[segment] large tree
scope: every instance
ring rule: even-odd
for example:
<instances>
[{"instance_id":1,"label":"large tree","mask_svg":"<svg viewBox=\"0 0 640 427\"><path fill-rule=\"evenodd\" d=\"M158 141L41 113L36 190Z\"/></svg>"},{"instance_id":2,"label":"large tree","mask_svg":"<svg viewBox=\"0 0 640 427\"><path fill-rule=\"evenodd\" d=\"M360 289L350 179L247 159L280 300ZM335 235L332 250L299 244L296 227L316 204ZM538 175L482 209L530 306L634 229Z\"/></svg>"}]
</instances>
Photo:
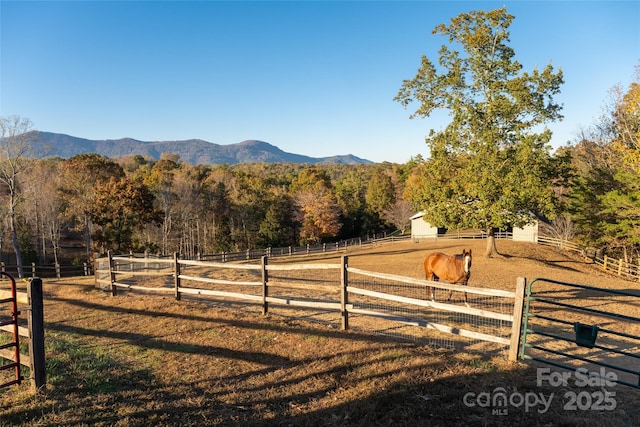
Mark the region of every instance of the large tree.
<instances>
[{"instance_id":1,"label":"large tree","mask_svg":"<svg viewBox=\"0 0 640 427\"><path fill-rule=\"evenodd\" d=\"M314 167L310 167L301 171L291 184L290 190L294 196L297 212L297 219L300 224L300 237L302 243L319 243L324 238L334 237L341 229L340 217L341 211L334 194L334 189L329 175L323 170Z\"/></svg>"},{"instance_id":2,"label":"large tree","mask_svg":"<svg viewBox=\"0 0 640 427\"><path fill-rule=\"evenodd\" d=\"M96 197L89 211L92 221L97 227L93 234L93 239L103 251L111 249L119 253L129 250L142 248L136 247L134 232L141 230L148 223L160 224L162 217L162 213L154 207L154 196L144 184L134 182L125 177L120 179L110 178L107 182L97 184L95 192Z\"/></svg>"},{"instance_id":3,"label":"large tree","mask_svg":"<svg viewBox=\"0 0 640 427\"><path fill-rule=\"evenodd\" d=\"M87 153L71 157L60 164L60 196L65 202L65 210L67 215L75 221L77 225L76 229L81 230L84 235L87 261L92 259L91 231L92 227L90 213L98 196L95 190L110 179L122 179L125 175L124 171L120 165L108 158L94 153Z\"/></svg>"},{"instance_id":4,"label":"large tree","mask_svg":"<svg viewBox=\"0 0 640 427\"><path fill-rule=\"evenodd\" d=\"M561 118L561 106L553 100L563 82L562 71L555 72L550 64L540 71L537 67L531 72L524 71L509 43L509 28L514 18L504 8L491 11L474 11L454 17L449 25L440 24L432 31L447 38L449 46L442 45L436 67L425 55L415 78L404 81L395 99L407 107L417 102L418 107L410 117L427 117L437 110L449 110L451 122L442 130L431 130L426 142L430 150L430 158L408 182L406 194L415 209L425 212L424 219L435 225L455 229L465 227L481 228L487 230L487 256L496 253L494 231L512 226L521 226L533 221L531 213L552 216L554 209L554 196L551 185L554 177L554 164L548 144L552 135L544 124Z\"/></svg>"}]
</instances>

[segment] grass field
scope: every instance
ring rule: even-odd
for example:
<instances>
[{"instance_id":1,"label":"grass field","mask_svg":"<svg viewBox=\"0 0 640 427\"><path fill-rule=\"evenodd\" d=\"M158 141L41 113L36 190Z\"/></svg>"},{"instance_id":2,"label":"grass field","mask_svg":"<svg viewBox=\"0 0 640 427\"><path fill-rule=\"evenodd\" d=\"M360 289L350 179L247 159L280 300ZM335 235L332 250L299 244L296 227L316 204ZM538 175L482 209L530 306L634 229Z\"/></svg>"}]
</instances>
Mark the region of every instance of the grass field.
<instances>
[{"instance_id":1,"label":"grass field","mask_svg":"<svg viewBox=\"0 0 640 427\"><path fill-rule=\"evenodd\" d=\"M374 335L340 330L334 326L273 307L268 316L262 316L258 305L188 299L177 302L172 297L123 293L115 297L96 289L89 278L44 281L47 366L47 389L32 396L27 383L0 391L0 426L202 426L206 425L281 426L513 426L635 426L640 418L640 391L621 386L581 386L572 381L564 385L538 380L541 372L535 364L507 362L505 354L489 355L437 349ZM369 250L348 252L350 266L374 271L423 278L421 262L428 251L440 250L454 254L471 246L474 256L470 286L513 290L518 276L537 277L625 289L638 289L638 284L605 274L575 257L548 247L505 241L497 242L502 256L489 259L482 257L485 241L440 241L436 242L385 244ZM295 262L335 262L339 257L333 254L325 259L296 259ZM498 409L490 404L504 394L508 401ZM583 404L586 397L594 402L602 395L604 399L599 406Z\"/></svg>"}]
</instances>

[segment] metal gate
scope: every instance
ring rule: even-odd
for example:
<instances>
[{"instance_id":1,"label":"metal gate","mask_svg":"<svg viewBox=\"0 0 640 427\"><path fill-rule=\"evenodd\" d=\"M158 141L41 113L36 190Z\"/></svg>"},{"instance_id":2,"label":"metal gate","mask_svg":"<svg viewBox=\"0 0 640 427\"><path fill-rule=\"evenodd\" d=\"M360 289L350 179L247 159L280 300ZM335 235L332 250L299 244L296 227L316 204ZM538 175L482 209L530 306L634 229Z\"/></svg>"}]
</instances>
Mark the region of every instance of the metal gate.
<instances>
[{"instance_id":1,"label":"metal gate","mask_svg":"<svg viewBox=\"0 0 640 427\"><path fill-rule=\"evenodd\" d=\"M566 370L560 379L572 378L593 386L621 384L640 389L640 292L634 290L615 290L539 278L529 282L527 289L521 352L521 359L532 360Z\"/></svg>"},{"instance_id":2,"label":"metal gate","mask_svg":"<svg viewBox=\"0 0 640 427\"><path fill-rule=\"evenodd\" d=\"M13 356L10 363L3 364L0 368L0 370L14 370L15 374L15 378L0 384L0 388L9 386L15 384L20 384L23 378L20 371L20 359L18 315L16 282L12 276L4 272L0 272L0 276L5 276L9 279L11 288L10 292L11 296L0 300L0 326L13 326L13 340L0 345L0 350L9 349L14 348ZM10 315L8 320L4 320L2 314L5 314L6 305L9 305Z\"/></svg>"}]
</instances>

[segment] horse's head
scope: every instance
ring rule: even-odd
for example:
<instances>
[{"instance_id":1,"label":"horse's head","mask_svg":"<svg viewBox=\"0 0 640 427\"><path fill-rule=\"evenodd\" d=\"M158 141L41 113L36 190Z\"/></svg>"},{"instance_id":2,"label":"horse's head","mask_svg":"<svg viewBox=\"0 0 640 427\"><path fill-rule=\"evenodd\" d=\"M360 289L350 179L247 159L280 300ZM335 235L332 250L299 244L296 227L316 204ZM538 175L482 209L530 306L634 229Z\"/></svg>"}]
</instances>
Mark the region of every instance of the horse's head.
<instances>
[{"instance_id":1,"label":"horse's head","mask_svg":"<svg viewBox=\"0 0 640 427\"><path fill-rule=\"evenodd\" d=\"M469 276L472 263L472 252L470 248L467 252L467 250L463 250L462 255L462 257L464 261L464 270L468 277Z\"/></svg>"}]
</instances>

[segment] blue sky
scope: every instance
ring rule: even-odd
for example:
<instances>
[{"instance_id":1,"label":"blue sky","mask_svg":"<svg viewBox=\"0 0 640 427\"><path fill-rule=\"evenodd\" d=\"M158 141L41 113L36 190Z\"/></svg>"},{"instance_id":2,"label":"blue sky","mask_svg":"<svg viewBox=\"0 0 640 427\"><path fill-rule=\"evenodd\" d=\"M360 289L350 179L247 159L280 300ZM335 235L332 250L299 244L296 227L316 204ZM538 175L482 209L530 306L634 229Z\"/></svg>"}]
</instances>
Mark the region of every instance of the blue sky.
<instances>
[{"instance_id":1,"label":"blue sky","mask_svg":"<svg viewBox=\"0 0 640 427\"><path fill-rule=\"evenodd\" d=\"M435 62L444 38L431 34L434 27L463 12L504 7L516 17L510 29L511 46L527 71L550 64L564 71L565 82L556 100L563 104L564 121L548 125L555 134L552 143L555 148L575 139L581 130L593 124L601 113L611 87L618 84L628 87L640 58L640 1L411 1L281 1L277 2L213 1L0 1L0 116L17 115L31 119L34 129L93 139L183 140L197 138L224 145L251 139L263 140L289 152L319 157L348 153L377 162L386 161L404 163L417 154L429 155L424 140L430 129L441 129L449 121L446 113L413 120L394 98L404 79L414 78L422 53Z\"/></svg>"}]
</instances>

